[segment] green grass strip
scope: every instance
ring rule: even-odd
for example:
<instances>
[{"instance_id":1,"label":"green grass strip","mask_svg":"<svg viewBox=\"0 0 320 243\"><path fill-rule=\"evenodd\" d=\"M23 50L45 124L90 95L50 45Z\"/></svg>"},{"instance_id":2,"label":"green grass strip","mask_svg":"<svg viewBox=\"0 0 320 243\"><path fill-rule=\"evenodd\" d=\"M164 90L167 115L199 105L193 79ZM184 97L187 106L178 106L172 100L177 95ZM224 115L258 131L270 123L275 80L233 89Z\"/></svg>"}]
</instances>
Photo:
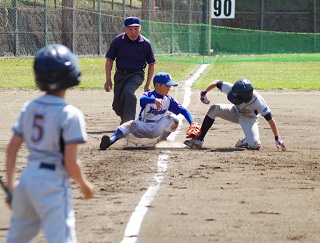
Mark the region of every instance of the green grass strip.
<instances>
[{"instance_id":1,"label":"green grass strip","mask_svg":"<svg viewBox=\"0 0 320 243\"><path fill-rule=\"evenodd\" d=\"M241 78L246 78L250 80L256 89L267 90L320 90L320 70L319 66L320 58L320 54L278 54L276 55L237 55L215 56L156 56L157 62L155 66L155 73L162 71L170 73L173 79L179 83L183 84L181 81L192 75L194 69L200 64L211 64L192 87L200 90L208 85L213 80L217 79L233 83ZM0 59L0 88L20 88L24 89L35 88L33 69L33 58L10 58L6 59ZM105 80L105 57L93 57L95 58L81 57L79 63L82 73L82 80L80 85L75 88L92 89L103 89Z\"/></svg>"}]
</instances>

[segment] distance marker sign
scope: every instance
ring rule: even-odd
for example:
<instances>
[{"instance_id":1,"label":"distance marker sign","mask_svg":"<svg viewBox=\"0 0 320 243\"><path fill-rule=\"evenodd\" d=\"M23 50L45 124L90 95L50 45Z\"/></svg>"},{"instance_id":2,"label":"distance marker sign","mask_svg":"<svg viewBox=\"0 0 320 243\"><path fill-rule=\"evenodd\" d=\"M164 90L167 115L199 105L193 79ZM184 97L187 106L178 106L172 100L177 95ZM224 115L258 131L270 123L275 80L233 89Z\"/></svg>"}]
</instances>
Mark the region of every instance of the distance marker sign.
<instances>
[{"instance_id":1,"label":"distance marker sign","mask_svg":"<svg viewBox=\"0 0 320 243\"><path fill-rule=\"evenodd\" d=\"M235 0L212 0L210 1L211 7L211 18L216 19L225 19L234 18L235 16Z\"/></svg>"}]
</instances>

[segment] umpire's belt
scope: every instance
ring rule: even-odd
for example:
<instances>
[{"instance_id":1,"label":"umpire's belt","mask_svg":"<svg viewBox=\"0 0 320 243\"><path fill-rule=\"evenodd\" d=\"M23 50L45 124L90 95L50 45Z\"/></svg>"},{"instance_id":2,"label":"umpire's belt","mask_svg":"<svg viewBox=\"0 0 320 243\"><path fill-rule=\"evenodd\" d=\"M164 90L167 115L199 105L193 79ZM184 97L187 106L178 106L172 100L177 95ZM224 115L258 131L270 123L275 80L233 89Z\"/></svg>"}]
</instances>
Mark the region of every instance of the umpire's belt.
<instances>
[{"instance_id":1,"label":"umpire's belt","mask_svg":"<svg viewBox=\"0 0 320 243\"><path fill-rule=\"evenodd\" d=\"M116 68L116 72L120 73L121 74L131 74L131 73L143 71L144 70L139 70L135 71L131 70L123 70Z\"/></svg>"},{"instance_id":2,"label":"umpire's belt","mask_svg":"<svg viewBox=\"0 0 320 243\"><path fill-rule=\"evenodd\" d=\"M157 121L145 119L146 118L139 117L139 120L146 123L156 123Z\"/></svg>"},{"instance_id":3,"label":"umpire's belt","mask_svg":"<svg viewBox=\"0 0 320 243\"><path fill-rule=\"evenodd\" d=\"M55 165L54 164L50 164L42 162L41 162L39 166L39 168L41 168L51 170L55 170Z\"/></svg>"}]
</instances>

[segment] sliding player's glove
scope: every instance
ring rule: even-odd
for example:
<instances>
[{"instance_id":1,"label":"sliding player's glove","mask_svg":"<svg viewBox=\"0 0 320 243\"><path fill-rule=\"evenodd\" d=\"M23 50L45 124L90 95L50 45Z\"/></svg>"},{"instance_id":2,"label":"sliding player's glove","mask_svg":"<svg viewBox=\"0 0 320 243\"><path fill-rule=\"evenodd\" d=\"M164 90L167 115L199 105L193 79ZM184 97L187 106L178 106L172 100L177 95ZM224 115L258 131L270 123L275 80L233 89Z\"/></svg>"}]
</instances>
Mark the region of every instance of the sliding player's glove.
<instances>
[{"instance_id":1,"label":"sliding player's glove","mask_svg":"<svg viewBox=\"0 0 320 243\"><path fill-rule=\"evenodd\" d=\"M211 101L207 98L206 94L208 93L204 91L201 91L200 95L200 99L202 103L207 104L211 103L209 102Z\"/></svg>"},{"instance_id":2,"label":"sliding player's glove","mask_svg":"<svg viewBox=\"0 0 320 243\"><path fill-rule=\"evenodd\" d=\"M200 124L196 122L192 122L187 130L186 134L186 138L190 138L195 139L199 137L201 133L201 128Z\"/></svg>"},{"instance_id":3,"label":"sliding player's glove","mask_svg":"<svg viewBox=\"0 0 320 243\"><path fill-rule=\"evenodd\" d=\"M279 149L280 148L283 150L281 151L286 151L287 149L287 148L284 142L277 136L275 138L277 148Z\"/></svg>"}]
</instances>

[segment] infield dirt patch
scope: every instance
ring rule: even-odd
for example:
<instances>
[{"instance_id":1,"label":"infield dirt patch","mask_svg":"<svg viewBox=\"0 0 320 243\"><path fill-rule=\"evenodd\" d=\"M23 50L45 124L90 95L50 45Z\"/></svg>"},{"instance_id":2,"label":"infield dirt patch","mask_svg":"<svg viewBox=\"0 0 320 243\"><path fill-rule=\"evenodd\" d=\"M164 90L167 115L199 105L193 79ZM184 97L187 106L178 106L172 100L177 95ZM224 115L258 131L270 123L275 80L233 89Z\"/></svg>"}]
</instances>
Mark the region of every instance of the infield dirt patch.
<instances>
[{"instance_id":1,"label":"infield dirt patch","mask_svg":"<svg viewBox=\"0 0 320 243\"><path fill-rule=\"evenodd\" d=\"M80 243L121 242L128 222L132 213L143 195L153 182L153 178L157 170L157 163L160 154L168 154L167 170L163 175L160 189L152 202L142 223L137 242L141 243L184 242L200 243L207 242L320 242L320 195L319 150L320 92L299 92L283 91L261 92L272 111L280 131L281 136L288 148L288 152L281 152L276 149L272 132L265 120L260 117L260 133L263 147L258 151L252 151L234 148L234 144L243 135L240 126L217 118L206 138L203 150L192 150L182 146L188 123L184 120L174 141L155 148L156 140L138 139L131 136L118 142L105 151L98 150L102 134L110 134L118 127L120 120L113 112L111 106L113 93L107 93L102 90L70 90L65 99L82 110L86 119L89 142L79 147L79 156L88 177L95 186L96 192L95 197L89 201L83 201L78 188L73 184L74 203L76 214L77 237ZM11 136L11 127L16 119L23 102L43 94L39 91L1 90L0 125L1 136L0 146L1 159L0 174L4 175L5 148ZM199 101L199 90L193 90L190 104L188 108L195 120L201 123L209 107ZM4 242L9 224L10 211L4 203L4 193L0 192L0 242ZM212 103L228 103L224 94L214 91L208 94ZM172 88L170 94L182 103L184 92L183 88ZM24 147L19 154L18 164L19 172L25 165L27 152ZM45 242L41 233L34 242ZM141 88L136 96L143 93Z\"/></svg>"}]
</instances>

